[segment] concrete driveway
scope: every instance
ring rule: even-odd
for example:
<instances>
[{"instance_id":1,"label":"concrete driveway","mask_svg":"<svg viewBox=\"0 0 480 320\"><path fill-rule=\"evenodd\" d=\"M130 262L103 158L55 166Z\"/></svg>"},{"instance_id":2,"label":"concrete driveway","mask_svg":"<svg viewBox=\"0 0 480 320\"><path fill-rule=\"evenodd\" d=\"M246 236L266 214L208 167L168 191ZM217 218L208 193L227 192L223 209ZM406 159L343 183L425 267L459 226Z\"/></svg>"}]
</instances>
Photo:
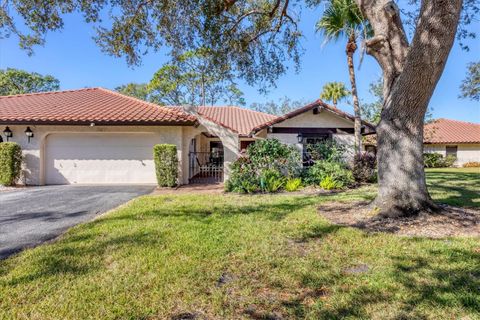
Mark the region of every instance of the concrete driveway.
<instances>
[{"instance_id":1,"label":"concrete driveway","mask_svg":"<svg viewBox=\"0 0 480 320\"><path fill-rule=\"evenodd\" d=\"M128 186L124 185L106 186L66 185L68 186L55 186L35 187L5 192L0 192L0 260L25 248L35 246L45 241L55 238L69 228L77 224L87 221L136 197L150 193L154 190L154 186Z\"/></svg>"}]
</instances>

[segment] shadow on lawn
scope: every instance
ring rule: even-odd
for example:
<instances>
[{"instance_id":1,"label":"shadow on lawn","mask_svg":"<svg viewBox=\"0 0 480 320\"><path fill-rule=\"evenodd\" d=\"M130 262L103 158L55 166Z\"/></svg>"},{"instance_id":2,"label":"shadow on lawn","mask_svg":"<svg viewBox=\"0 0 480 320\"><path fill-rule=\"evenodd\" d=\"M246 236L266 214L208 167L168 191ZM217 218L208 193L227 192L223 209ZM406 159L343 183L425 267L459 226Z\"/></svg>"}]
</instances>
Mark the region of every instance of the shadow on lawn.
<instances>
[{"instance_id":1,"label":"shadow on lawn","mask_svg":"<svg viewBox=\"0 0 480 320\"><path fill-rule=\"evenodd\" d=\"M107 254L113 254L118 250L123 250L127 246L144 249L150 247L155 250L160 250L164 247L162 233L169 230L153 230L147 227L148 231L129 232L125 223L137 223L140 227L144 220L147 225L149 220L155 219L173 218L174 222L185 221L195 221L208 224L215 219L223 219L238 215L261 215L267 219L277 221L283 219L293 211L300 210L316 202L315 197L305 196L287 197L281 200L270 203L259 198L252 200L247 204L234 205L232 201L222 202L221 197L217 198L219 202L215 204L215 196L208 205L191 206L194 201L182 203L182 196L173 200L167 197L162 199L154 209L135 210L133 205L131 212L123 210L115 214L109 215L80 226L76 233L63 239L42 251L36 251L36 256L29 255L29 263L35 271L28 274L6 281L0 279L0 283L14 286L43 278L47 278L57 275L70 275L79 276L105 269L105 263L101 259ZM6 276L16 265L8 260L4 262L0 260L0 276ZM126 233L120 236L112 236L107 229L117 228L116 223L119 229L125 229Z\"/></svg>"},{"instance_id":2,"label":"shadow on lawn","mask_svg":"<svg viewBox=\"0 0 480 320\"><path fill-rule=\"evenodd\" d=\"M393 269L384 275L392 284L404 290L404 294L399 294L398 289L391 289L384 286L370 285L367 274L348 274L331 272L328 278L324 277L318 279L312 274L305 275L302 282L306 284L317 284L317 288L311 285L310 290L319 289L319 283L328 288L342 282L346 283L340 286L342 298L340 302L323 304L315 308L314 317L318 319L342 319L348 317L367 319L373 315L366 310L375 310L374 304L387 309L382 317L396 319L430 319L435 314L442 314L442 309L449 312L453 307L475 316L480 308L480 296L478 292L480 285L480 253L463 249L454 248L430 249L427 256L397 255L391 255ZM287 312L301 318L311 314L312 310L305 308L303 301L293 300L292 303L286 303ZM356 277L353 286L347 277ZM410 239L416 242L429 241L422 239ZM376 311L378 318L382 316L381 309ZM453 317L452 313L447 313L445 317ZM436 309L435 313L431 313L432 309Z\"/></svg>"},{"instance_id":3,"label":"shadow on lawn","mask_svg":"<svg viewBox=\"0 0 480 320\"><path fill-rule=\"evenodd\" d=\"M189 221L193 220L208 223L215 219L229 218L238 215L260 215L264 218L274 221L280 221L290 214L295 211L301 210L318 202L318 198L314 196L299 196L289 197L285 196L285 199L278 200L272 203L268 201L269 195L256 195L244 198L248 203L242 203L243 196L238 196L238 200L234 201L226 201L220 196L213 196L210 202L206 205L199 205L195 203L195 199L182 203L182 196L172 200L168 197L162 199L163 196L159 196L159 201L153 209L148 209L141 211L136 211L130 214L111 215L93 222L91 224L107 224L115 220L133 220L152 219L177 218L183 221Z\"/></svg>"},{"instance_id":4,"label":"shadow on lawn","mask_svg":"<svg viewBox=\"0 0 480 320\"><path fill-rule=\"evenodd\" d=\"M475 208L476 207L480 207L480 174L476 173L466 173L444 172L438 173L434 172L430 172L426 174L428 178L427 181L429 190L434 196L436 201L456 206L469 207Z\"/></svg>"},{"instance_id":5,"label":"shadow on lawn","mask_svg":"<svg viewBox=\"0 0 480 320\"><path fill-rule=\"evenodd\" d=\"M32 250L27 258L29 266L33 272L8 280L0 279L0 285L16 286L44 278L45 279L61 275L66 277L87 275L90 273L100 272L105 269L105 264L104 258L109 254L113 254L120 249L124 250L127 245L132 248L143 248L152 247L152 249L162 249L162 237L161 232L151 232L147 233L139 231L134 233L127 233L121 236L113 237L103 237L93 233L74 235L60 241L60 244L54 244L41 252L36 251L34 256ZM5 276L15 268L15 258L0 261L0 276Z\"/></svg>"}]
</instances>

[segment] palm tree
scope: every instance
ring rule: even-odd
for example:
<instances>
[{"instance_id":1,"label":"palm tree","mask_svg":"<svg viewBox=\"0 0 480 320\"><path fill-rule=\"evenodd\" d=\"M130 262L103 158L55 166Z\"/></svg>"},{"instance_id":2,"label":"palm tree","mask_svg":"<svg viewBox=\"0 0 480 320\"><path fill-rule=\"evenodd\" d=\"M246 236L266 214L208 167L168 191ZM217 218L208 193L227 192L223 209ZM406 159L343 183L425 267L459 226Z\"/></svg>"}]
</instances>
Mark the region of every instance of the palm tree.
<instances>
[{"instance_id":1,"label":"palm tree","mask_svg":"<svg viewBox=\"0 0 480 320\"><path fill-rule=\"evenodd\" d=\"M347 97L350 93L342 82L329 82L324 85L321 93L320 98L324 100L331 101L336 108L337 104L337 103Z\"/></svg>"},{"instance_id":2,"label":"palm tree","mask_svg":"<svg viewBox=\"0 0 480 320\"><path fill-rule=\"evenodd\" d=\"M326 43L332 40L336 41L342 38L347 38L346 50L347 60L351 85L351 91L355 116L355 142L357 154L361 152L361 116L358 96L357 93L353 56L357 48L357 38L360 36L370 36L371 32L371 28L361 14L354 0L329 0L328 6L324 12L322 17L317 24L317 30L323 33Z\"/></svg>"}]
</instances>

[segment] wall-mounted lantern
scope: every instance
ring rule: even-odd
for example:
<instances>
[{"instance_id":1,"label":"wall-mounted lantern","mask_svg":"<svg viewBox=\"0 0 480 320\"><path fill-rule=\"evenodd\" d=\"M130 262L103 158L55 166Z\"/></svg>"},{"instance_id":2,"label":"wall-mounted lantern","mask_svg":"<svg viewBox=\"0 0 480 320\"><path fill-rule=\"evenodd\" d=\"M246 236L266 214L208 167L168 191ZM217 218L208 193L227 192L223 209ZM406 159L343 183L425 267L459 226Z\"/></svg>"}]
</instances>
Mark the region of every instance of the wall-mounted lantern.
<instances>
[{"instance_id":1,"label":"wall-mounted lantern","mask_svg":"<svg viewBox=\"0 0 480 320\"><path fill-rule=\"evenodd\" d=\"M9 140L9 139L13 137L13 133L8 126L7 126L3 132L6 138L7 138L7 143Z\"/></svg>"},{"instance_id":2,"label":"wall-mounted lantern","mask_svg":"<svg viewBox=\"0 0 480 320\"><path fill-rule=\"evenodd\" d=\"M31 127L27 127L25 131L25 135L26 135L28 139L28 143L30 143L31 138L35 137L34 136L34 135L33 131L29 128Z\"/></svg>"},{"instance_id":3,"label":"wall-mounted lantern","mask_svg":"<svg viewBox=\"0 0 480 320\"><path fill-rule=\"evenodd\" d=\"M303 137L302 133L298 133L297 137L298 143L302 143L303 141Z\"/></svg>"}]
</instances>

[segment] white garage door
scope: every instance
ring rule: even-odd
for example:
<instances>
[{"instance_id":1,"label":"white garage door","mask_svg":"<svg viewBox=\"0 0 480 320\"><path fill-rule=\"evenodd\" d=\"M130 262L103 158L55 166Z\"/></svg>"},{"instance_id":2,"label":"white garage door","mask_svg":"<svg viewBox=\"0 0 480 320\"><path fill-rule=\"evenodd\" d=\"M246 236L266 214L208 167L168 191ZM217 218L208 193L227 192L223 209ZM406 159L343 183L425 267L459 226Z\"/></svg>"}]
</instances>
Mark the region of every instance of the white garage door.
<instances>
[{"instance_id":1,"label":"white garage door","mask_svg":"<svg viewBox=\"0 0 480 320\"><path fill-rule=\"evenodd\" d=\"M53 134L48 136L45 149L45 184L105 184L152 183L156 182L153 158L153 146L159 142L159 135L134 133L124 134L100 133L79 133L77 134Z\"/></svg>"}]
</instances>

